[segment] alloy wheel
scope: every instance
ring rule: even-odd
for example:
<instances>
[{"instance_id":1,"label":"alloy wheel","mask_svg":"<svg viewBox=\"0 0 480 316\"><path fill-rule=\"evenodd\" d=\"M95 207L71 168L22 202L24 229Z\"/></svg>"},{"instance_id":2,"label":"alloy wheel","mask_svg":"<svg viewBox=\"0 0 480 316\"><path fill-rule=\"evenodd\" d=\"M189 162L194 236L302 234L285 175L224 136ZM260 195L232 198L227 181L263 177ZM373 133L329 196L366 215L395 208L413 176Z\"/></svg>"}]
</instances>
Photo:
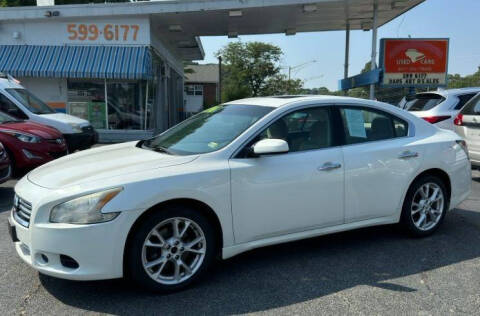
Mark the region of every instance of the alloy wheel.
<instances>
[{"instance_id":1,"label":"alloy wheel","mask_svg":"<svg viewBox=\"0 0 480 316\"><path fill-rule=\"evenodd\" d=\"M152 279L159 283L167 285L174 285L179 284L187 280L193 276L201 266L205 257L207 244L204 233L198 224L193 221L193 220L181 217L174 217L163 221L152 229L145 239L142 249L142 260L143 268Z\"/></svg>"},{"instance_id":2,"label":"alloy wheel","mask_svg":"<svg viewBox=\"0 0 480 316\"><path fill-rule=\"evenodd\" d=\"M437 183L429 182L424 184L415 192L411 206L411 217L415 226L420 230L427 231L435 227L442 217L444 210L444 205L445 201L443 192L441 188Z\"/></svg>"}]
</instances>

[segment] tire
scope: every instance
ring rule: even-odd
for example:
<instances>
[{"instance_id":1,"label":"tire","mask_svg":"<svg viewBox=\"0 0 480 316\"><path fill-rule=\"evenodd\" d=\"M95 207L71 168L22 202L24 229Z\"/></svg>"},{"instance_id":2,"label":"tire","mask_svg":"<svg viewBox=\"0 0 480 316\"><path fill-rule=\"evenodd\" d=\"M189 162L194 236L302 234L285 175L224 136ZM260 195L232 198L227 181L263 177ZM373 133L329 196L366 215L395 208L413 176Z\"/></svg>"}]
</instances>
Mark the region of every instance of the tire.
<instances>
[{"instance_id":1,"label":"tire","mask_svg":"<svg viewBox=\"0 0 480 316\"><path fill-rule=\"evenodd\" d=\"M126 248L125 273L126 277L130 279L145 289L161 293L168 293L182 290L198 280L205 272L214 260L217 248L214 228L207 219L199 211L183 206L170 206L166 209L162 209L149 215L135 229L132 233ZM176 236L173 228L175 223L178 227ZM163 243L159 236L165 241Z\"/></svg>"},{"instance_id":2,"label":"tire","mask_svg":"<svg viewBox=\"0 0 480 316\"><path fill-rule=\"evenodd\" d=\"M10 177L13 178L14 178L20 174L19 170L16 167L15 161L14 157L12 153L9 149L5 147L5 151L10 161Z\"/></svg>"},{"instance_id":3,"label":"tire","mask_svg":"<svg viewBox=\"0 0 480 316\"><path fill-rule=\"evenodd\" d=\"M403 205L401 217L401 224L409 234L415 237L423 237L428 236L434 233L442 223L449 207L449 199L444 182L439 178L434 176L426 175L415 180L410 187L408 191ZM432 200L438 200L433 203ZM437 194L435 198L435 191Z\"/></svg>"}]
</instances>

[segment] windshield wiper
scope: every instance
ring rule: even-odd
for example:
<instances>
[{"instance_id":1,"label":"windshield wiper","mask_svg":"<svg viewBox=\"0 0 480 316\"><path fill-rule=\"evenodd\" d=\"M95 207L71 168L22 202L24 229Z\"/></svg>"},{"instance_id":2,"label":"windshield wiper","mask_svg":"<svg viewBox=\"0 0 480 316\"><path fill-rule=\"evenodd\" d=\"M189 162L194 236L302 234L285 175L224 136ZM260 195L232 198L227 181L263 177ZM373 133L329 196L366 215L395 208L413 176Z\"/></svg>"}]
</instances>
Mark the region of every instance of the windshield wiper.
<instances>
[{"instance_id":1,"label":"windshield wiper","mask_svg":"<svg viewBox=\"0 0 480 316\"><path fill-rule=\"evenodd\" d=\"M159 147L155 147L151 148L152 150L156 152L165 153L169 155L176 155L173 152L166 148L161 146L157 146Z\"/></svg>"}]
</instances>

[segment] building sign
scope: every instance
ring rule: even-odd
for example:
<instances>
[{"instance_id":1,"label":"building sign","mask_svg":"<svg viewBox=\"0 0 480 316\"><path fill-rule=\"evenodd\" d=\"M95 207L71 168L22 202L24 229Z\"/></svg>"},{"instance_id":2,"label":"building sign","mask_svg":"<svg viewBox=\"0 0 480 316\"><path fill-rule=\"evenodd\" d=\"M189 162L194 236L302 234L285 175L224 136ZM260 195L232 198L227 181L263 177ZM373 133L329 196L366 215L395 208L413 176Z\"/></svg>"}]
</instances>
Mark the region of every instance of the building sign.
<instances>
[{"instance_id":1,"label":"building sign","mask_svg":"<svg viewBox=\"0 0 480 316\"><path fill-rule=\"evenodd\" d=\"M95 42L99 40L105 42L113 41L114 42L136 42L138 38L138 34L141 26L137 24L113 24L105 23L107 24L95 23L68 23L66 26L66 31L68 34L68 38L70 41Z\"/></svg>"},{"instance_id":2,"label":"building sign","mask_svg":"<svg viewBox=\"0 0 480 316\"><path fill-rule=\"evenodd\" d=\"M448 55L449 39L390 39L381 39L380 46L380 61L382 65L383 73L383 78L381 82L384 85L394 87L430 87L445 86L447 83L447 75Z\"/></svg>"}]
</instances>

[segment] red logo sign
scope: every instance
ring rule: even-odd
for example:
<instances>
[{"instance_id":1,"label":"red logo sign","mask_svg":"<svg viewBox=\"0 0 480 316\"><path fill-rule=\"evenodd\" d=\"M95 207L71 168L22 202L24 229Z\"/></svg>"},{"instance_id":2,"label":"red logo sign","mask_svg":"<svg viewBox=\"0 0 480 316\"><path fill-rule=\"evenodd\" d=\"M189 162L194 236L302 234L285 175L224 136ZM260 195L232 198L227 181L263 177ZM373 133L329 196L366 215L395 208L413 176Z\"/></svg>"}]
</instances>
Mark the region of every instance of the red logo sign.
<instances>
[{"instance_id":1,"label":"red logo sign","mask_svg":"<svg viewBox=\"0 0 480 316\"><path fill-rule=\"evenodd\" d=\"M448 56L448 39L382 39L381 47L382 49L384 78L383 83L389 85L401 85L406 86L427 85L432 86L445 84L446 79Z\"/></svg>"},{"instance_id":2,"label":"red logo sign","mask_svg":"<svg viewBox=\"0 0 480 316\"><path fill-rule=\"evenodd\" d=\"M384 55L385 61L385 72L390 73L401 73L405 72L416 73L445 73L447 67L448 39L432 40L426 40L404 39L399 40L393 39L385 39L385 45Z\"/></svg>"}]
</instances>

